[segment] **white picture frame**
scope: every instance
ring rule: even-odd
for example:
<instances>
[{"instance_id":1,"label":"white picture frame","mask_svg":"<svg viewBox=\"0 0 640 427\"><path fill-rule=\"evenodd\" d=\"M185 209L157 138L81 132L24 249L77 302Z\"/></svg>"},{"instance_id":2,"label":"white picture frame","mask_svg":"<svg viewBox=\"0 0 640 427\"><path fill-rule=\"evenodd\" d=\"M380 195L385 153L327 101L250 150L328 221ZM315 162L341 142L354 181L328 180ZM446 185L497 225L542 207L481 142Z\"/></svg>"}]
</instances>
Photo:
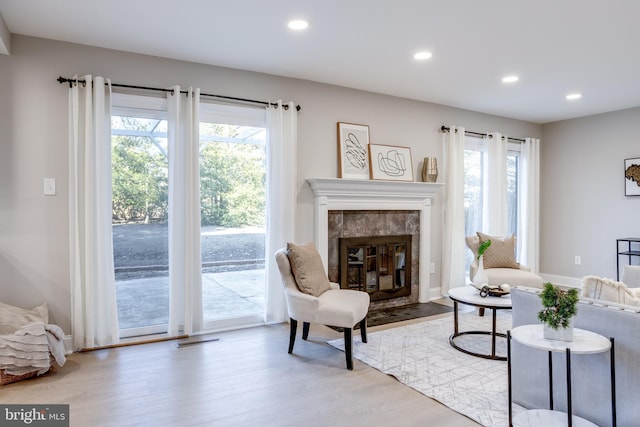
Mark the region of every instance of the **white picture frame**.
<instances>
[{"instance_id":1,"label":"white picture frame","mask_svg":"<svg viewBox=\"0 0 640 427\"><path fill-rule=\"evenodd\" d=\"M625 165L624 169L625 173L625 196L640 196L640 158L630 158L625 160Z\"/></svg>"},{"instance_id":2,"label":"white picture frame","mask_svg":"<svg viewBox=\"0 0 640 427\"><path fill-rule=\"evenodd\" d=\"M370 174L372 180L413 181L413 173L411 153L410 147L373 144L369 144Z\"/></svg>"}]
</instances>

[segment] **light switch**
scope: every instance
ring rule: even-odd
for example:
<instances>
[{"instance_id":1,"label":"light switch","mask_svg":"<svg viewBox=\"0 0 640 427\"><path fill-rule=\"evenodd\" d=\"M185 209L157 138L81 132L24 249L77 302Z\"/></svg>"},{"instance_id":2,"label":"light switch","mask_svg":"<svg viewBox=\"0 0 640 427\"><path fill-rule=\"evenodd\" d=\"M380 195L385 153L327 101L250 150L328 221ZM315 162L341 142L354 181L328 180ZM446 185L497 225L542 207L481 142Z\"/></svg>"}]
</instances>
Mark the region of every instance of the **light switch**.
<instances>
[{"instance_id":1,"label":"light switch","mask_svg":"<svg viewBox=\"0 0 640 427\"><path fill-rule=\"evenodd\" d=\"M44 195L56 195L56 185L55 178L45 178L44 181Z\"/></svg>"}]
</instances>

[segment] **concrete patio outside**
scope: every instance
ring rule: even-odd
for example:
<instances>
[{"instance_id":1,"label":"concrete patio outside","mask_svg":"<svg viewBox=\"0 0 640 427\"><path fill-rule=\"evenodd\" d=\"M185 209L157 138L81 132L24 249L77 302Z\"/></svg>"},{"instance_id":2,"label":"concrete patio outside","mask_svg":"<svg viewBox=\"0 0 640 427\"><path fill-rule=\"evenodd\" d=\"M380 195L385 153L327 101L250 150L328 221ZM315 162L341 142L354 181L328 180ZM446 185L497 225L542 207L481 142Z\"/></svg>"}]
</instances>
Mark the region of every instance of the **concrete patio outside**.
<instances>
[{"instance_id":1,"label":"concrete patio outside","mask_svg":"<svg viewBox=\"0 0 640 427\"><path fill-rule=\"evenodd\" d=\"M261 315L264 311L264 269L210 273L202 273L203 318L205 322L252 315ZM169 315L169 280L167 276L132 279L116 281L118 313L120 329L126 329L167 324Z\"/></svg>"},{"instance_id":2,"label":"concrete patio outside","mask_svg":"<svg viewBox=\"0 0 640 427\"><path fill-rule=\"evenodd\" d=\"M261 315L264 310L264 230L256 227L231 228L212 226L203 226L201 232L203 321L212 321L250 315ZM116 292L120 329L127 329L167 324L169 312L168 245L168 228L166 223L146 224L113 224L114 261L116 276Z\"/></svg>"}]
</instances>

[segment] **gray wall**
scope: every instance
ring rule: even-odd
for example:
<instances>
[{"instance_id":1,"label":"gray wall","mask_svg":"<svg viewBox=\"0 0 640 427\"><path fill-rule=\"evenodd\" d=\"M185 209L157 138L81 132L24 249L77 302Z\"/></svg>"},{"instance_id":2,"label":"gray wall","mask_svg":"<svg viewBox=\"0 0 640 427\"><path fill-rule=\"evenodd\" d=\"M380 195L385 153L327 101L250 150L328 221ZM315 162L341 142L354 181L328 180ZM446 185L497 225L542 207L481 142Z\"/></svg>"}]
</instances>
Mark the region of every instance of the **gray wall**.
<instances>
[{"instance_id":1,"label":"gray wall","mask_svg":"<svg viewBox=\"0 0 640 427\"><path fill-rule=\"evenodd\" d=\"M640 107L625 110L547 124L543 126L543 138L541 154L541 223L540 268L542 272L562 276L580 278L586 275L597 275L616 278L616 239L626 237L640 237L640 197L624 197L624 159L640 157ZM581 256L581 265L575 265L574 256Z\"/></svg>"},{"instance_id":2,"label":"gray wall","mask_svg":"<svg viewBox=\"0 0 640 427\"><path fill-rule=\"evenodd\" d=\"M517 137L542 137L542 129L540 125L432 104L418 102L312 82L70 44L14 35L11 56L0 55L0 301L26 307L34 306L45 300L49 303L53 321L70 334L70 296L68 263L68 105L67 86L57 84L56 77L90 73L111 78L113 82L158 87L175 85L200 87L203 92L259 99L294 101L302 105L298 125L298 208L296 214L296 239L301 242L313 240L313 197L304 179L312 177L337 177L336 121L369 124L372 142L408 146L412 149L414 176L419 177L420 160L428 154L442 158L440 126L444 124L461 125L473 131L498 131ZM438 285L440 278L441 229L436 225L431 250L437 270L432 282ZM44 177L56 177L58 196L42 196ZM438 225L442 219L437 205L433 222Z\"/></svg>"}]
</instances>

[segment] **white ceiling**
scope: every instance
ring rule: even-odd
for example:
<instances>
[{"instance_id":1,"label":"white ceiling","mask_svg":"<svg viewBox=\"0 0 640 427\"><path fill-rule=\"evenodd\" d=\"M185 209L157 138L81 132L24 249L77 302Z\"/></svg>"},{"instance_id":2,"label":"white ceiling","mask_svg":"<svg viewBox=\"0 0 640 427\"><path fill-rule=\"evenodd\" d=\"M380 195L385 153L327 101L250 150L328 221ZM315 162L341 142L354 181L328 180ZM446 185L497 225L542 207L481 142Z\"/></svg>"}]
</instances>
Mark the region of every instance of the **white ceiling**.
<instances>
[{"instance_id":1,"label":"white ceiling","mask_svg":"<svg viewBox=\"0 0 640 427\"><path fill-rule=\"evenodd\" d=\"M161 0L58 0L0 0L0 13L12 33L310 80L451 106L534 122L543 123L632 107L640 105L640 0L394 0ZM306 32L294 33L285 25L292 18L305 18L310 24ZM418 50L430 50L434 55L429 61L417 62L411 56ZM501 82L501 77L516 73L521 80L509 86ZM578 91L584 96L578 101L566 101L565 94Z\"/></svg>"}]
</instances>

